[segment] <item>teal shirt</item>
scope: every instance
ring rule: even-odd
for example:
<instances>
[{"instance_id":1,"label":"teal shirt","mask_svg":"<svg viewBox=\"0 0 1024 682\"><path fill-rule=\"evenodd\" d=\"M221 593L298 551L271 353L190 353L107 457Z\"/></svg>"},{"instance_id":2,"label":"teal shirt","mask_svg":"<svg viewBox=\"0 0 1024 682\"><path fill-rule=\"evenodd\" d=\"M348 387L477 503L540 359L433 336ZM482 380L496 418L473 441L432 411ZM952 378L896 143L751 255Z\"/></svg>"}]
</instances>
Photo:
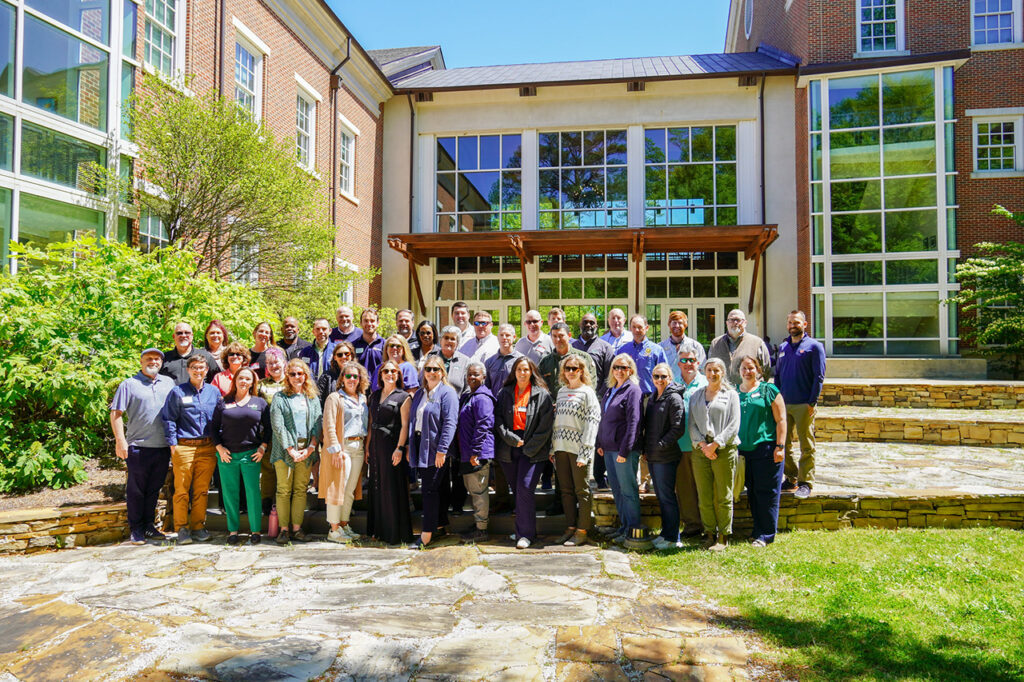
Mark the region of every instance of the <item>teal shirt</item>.
<instances>
[{"instance_id":1,"label":"teal shirt","mask_svg":"<svg viewBox=\"0 0 1024 682\"><path fill-rule=\"evenodd\" d=\"M702 374L698 372L690 384L683 384L681 379L676 382L683 386L683 390L682 394L684 409L684 422L688 424L689 414L689 404L690 398L695 391L708 385L706 377ZM687 430L678 441L681 451L685 453L692 451L692 443Z\"/></svg>"},{"instance_id":2,"label":"teal shirt","mask_svg":"<svg viewBox=\"0 0 1024 682\"><path fill-rule=\"evenodd\" d=\"M766 442L776 442L776 423L772 408L772 403L779 394L779 389L773 384L762 382L749 392L738 391L740 406L741 421L739 433L741 444L740 451L748 452L754 450L758 444Z\"/></svg>"}]
</instances>

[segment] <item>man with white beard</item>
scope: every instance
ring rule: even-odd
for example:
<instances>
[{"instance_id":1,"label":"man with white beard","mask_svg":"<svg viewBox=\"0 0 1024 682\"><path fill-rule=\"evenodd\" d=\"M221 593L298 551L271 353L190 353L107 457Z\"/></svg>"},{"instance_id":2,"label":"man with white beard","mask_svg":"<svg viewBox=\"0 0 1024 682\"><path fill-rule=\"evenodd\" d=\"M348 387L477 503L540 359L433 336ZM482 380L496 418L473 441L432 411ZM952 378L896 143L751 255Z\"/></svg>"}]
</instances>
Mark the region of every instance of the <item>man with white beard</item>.
<instances>
[{"instance_id":1,"label":"man with white beard","mask_svg":"<svg viewBox=\"0 0 1024 682\"><path fill-rule=\"evenodd\" d=\"M727 333L716 338L712 341L707 354L707 358L719 358L724 362L727 368L727 380L735 386L739 386L741 380L739 369L742 359L747 356L756 357L761 364L766 377L770 376L769 369L771 364L769 351L763 339L753 334L746 333L746 318L742 310L734 309L728 313L726 321Z\"/></svg>"},{"instance_id":2,"label":"man with white beard","mask_svg":"<svg viewBox=\"0 0 1024 682\"><path fill-rule=\"evenodd\" d=\"M166 538L155 526L155 511L159 493L167 475L171 455L160 414L168 395L175 385L173 379L159 373L163 363L164 354L156 348L148 348L141 353L141 371L121 383L115 393L110 406L110 421L115 441L115 454L126 463L127 473L126 496L127 515L130 531L130 542L135 545L145 544L146 539L161 540Z\"/></svg>"}]
</instances>

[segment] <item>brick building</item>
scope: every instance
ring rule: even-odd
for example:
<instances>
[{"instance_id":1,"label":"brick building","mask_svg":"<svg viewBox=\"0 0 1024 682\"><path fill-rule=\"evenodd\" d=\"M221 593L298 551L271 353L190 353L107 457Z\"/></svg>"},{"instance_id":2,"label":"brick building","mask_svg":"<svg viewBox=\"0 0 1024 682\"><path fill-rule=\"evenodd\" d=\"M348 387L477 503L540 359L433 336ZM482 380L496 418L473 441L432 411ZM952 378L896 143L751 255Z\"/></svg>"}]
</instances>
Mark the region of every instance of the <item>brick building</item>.
<instances>
[{"instance_id":1,"label":"brick building","mask_svg":"<svg viewBox=\"0 0 1024 682\"><path fill-rule=\"evenodd\" d=\"M131 239L146 249L166 241L166 233L157 220L143 215L136 226L128 215L115 215L81 185L79 166L88 161L121 166L131 163L133 148L122 127L122 105L141 70L158 73L184 91L182 75L194 77L188 86L194 91L217 90L263 121L278 139L295 139L297 162L325 180L336 234L336 265L359 270L379 266L382 222L382 106L393 94L386 76L325 3L314 0L152 0L144 4L130 0L87 0L64 3L38 3L31 0L0 0L0 233L5 254L8 239L46 244L86 230ZM379 280L340 295L362 305L380 298Z\"/></svg>"},{"instance_id":2,"label":"brick building","mask_svg":"<svg viewBox=\"0 0 1024 682\"><path fill-rule=\"evenodd\" d=\"M956 312L940 302L957 288L951 276L957 259L971 255L974 243L1024 239L1014 224L990 214L996 202L1014 211L1024 211L1024 38L1022 31L1023 0L731 0L725 52L779 49L801 60L795 90L799 254L798 295L801 306L812 312L815 333L835 355L956 355L959 351Z\"/></svg>"}]
</instances>

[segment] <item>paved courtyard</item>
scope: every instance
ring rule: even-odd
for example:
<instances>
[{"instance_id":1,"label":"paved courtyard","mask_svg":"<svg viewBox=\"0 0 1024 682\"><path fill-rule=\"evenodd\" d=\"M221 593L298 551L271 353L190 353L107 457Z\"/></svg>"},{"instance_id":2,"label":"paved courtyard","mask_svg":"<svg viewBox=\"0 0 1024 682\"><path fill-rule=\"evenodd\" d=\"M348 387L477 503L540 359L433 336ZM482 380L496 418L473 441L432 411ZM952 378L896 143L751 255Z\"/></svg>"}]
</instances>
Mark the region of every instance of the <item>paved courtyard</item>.
<instances>
[{"instance_id":1,"label":"paved courtyard","mask_svg":"<svg viewBox=\"0 0 1024 682\"><path fill-rule=\"evenodd\" d=\"M226 547L221 537L214 544L179 547L120 545L0 559L0 680L220 679L225 680L423 680L427 679L508 680L740 680L758 677L758 669L748 665L748 645L755 640L721 627L728 614L698 600L696 593L643 583L633 571L627 554L590 547L574 551L512 550L503 545L449 546L427 551L347 547L318 542L295 546Z\"/></svg>"}]
</instances>

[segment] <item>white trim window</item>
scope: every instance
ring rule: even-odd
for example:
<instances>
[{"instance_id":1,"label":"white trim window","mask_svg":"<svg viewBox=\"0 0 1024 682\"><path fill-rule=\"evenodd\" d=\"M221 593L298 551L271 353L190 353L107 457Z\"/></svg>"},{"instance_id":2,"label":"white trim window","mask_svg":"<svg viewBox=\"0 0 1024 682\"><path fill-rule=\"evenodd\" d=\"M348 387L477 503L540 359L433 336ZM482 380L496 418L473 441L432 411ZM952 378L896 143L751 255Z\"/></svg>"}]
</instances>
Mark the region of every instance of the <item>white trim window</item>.
<instances>
[{"instance_id":1,"label":"white trim window","mask_svg":"<svg viewBox=\"0 0 1024 682\"><path fill-rule=\"evenodd\" d=\"M355 300L355 278L349 280L339 292L339 305L343 305L350 306L354 304ZM336 259L335 263L340 268L348 271L354 275L358 275L359 268L355 265L343 259Z\"/></svg>"},{"instance_id":2,"label":"white trim window","mask_svg":"<svg viewBox=\"0 0 1024 682\"><path fill-rule=\"evenodd\" d=\"M259 280L259 269L257 264L258 252L257 246L253 244L234 244L231 249L231 260L232 276L235 282L253 285L257 284Z\"/></svg>"},{"instance_id":3,"label":"white trim window","mask_svg":"<svg viewBox=\"0 0 1024 682\"><path fill-rule=\"evenodd\" d=\"M1017 172L1024 171L1024 122L1024 116L1012 116L1010 117L982 117L974 118L974 167L976 172L984 173L991 172Z\"/></svg>"},{"instance_id":4,"label":"white trim window","mask_svg":"<svg viewBox=\"0 0 1024 682\"><path fill-rule=\"evenodd\" d=\"M356 140L356 134L346 126L339 124L339 191L344 195L354 198L354 180Z\"/></svg>"},{"instance_id":5,"label":"white trim window","mask_svg":"<svg viewBox=\"0 0 1024 682\"><path fill-rule=\"evenodd\" d=\"M178 22L177 24L178 13L177 0L146 0L146 16L144 34L144 57L145 63L163 76L169 78L173 77L180 66L177 62Z\"/></svg>"},{"instance_id":6,"label":"white trim window","mask_svg":"<svg viewBox=\"0 0 1024 682\"><path fill-rule=\"evenodd\" d=\"M296 98L297 107L296 112L296 149L298 163L304 168L313 169L315 162L316 101L309 98L300 89Z\"/></svg>"},{"instance_id":7,"label":"white trim window","mask_svg":"<svg viewBox=\"0 0 1024 682\"><path fill-rule=\"evenodd\" d=\"M904 49L904 0L858 0L857 9L857 49L859 53L897 52Z\"/></svg>"},{"instance_id":8,"label":"white trim window","mask_svg":"<svg viewBox=\"0 0 1024 682\"><path fill-rule=\"evenodd\" d=\"M245 111L255 120L261 118L262 92L262 70L263 54L254 49L246 42L236 40L235 47L234 79L235 87L235 99L238 106Z\"/></svg>"},{"instance_id":9,"label":"white trim window","mask_svg":"<svg viewBox=\"0 0 1024 682\"><path fill-rule=\"evenodd\" d=\"M752 32L754 13L754 0L745 0L744 17L744 33L746 38L749 39Z\"/></svg>"},{"instance_id":10,"label":"white trim window","mask_svg":"<svg viewBox=\"0 0 1024 682\"><path fill-rule=\"evenodd\" d=\"M147 211L142 213L139 220L139 233L138 238L140 250L147 253L157 248L167 246L169 242L169 237L165 226L160 218Z\"/></svg>"},{"instance_id":11,"label":"white trim window","mask_svg":"<svg viewBox=\"0 0 1024 682\"><path fill-rule=\"evenodd\" d=\"M1021 10L1017 0L972 0L972 38L974 46L1018 43L1022 42L1021 19Z\"/></svg>"}]
</instances>

